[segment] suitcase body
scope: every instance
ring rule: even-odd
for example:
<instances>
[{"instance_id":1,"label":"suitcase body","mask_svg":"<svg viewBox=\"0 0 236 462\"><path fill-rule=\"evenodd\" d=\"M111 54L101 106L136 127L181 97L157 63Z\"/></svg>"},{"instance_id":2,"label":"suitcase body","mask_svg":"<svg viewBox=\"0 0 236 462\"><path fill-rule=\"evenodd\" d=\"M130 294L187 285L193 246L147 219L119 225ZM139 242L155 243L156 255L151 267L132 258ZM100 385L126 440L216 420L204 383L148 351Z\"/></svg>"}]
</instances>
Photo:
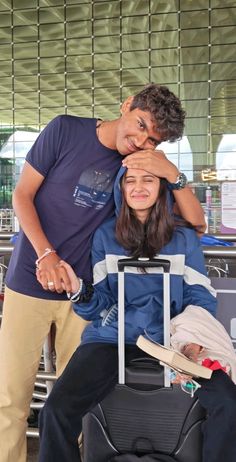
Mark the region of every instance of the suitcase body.
<instances>
[{"instance_id":1,"label":"suitcase body","mask_svg":"<svg viewBox=\"0 0 236 462\"><path fill-rule=\"evenodd\" d=\"M169 374L169 367L162 368L155 359L134 360L130 366L125 369L124 350L124 269L128 266L152 267L157 266L163 268L164 290L164 298L163 302L164 312L164 344L168 346L170 337L169 274L169 261L156 259L148 262L125 259L118 262L119 274L118 286L119 314L118 323L119 327L118 338L119 362L119 382L113 391L83 418L83 462L112 462L112 458L121 454L133 454L140 456L147 454L157 454L169 456L173 462L201 462L202 444L201 426L205 418L205 413L197 399L182 391L179 385L170 385Z\"/></svg>"}]
</instances>

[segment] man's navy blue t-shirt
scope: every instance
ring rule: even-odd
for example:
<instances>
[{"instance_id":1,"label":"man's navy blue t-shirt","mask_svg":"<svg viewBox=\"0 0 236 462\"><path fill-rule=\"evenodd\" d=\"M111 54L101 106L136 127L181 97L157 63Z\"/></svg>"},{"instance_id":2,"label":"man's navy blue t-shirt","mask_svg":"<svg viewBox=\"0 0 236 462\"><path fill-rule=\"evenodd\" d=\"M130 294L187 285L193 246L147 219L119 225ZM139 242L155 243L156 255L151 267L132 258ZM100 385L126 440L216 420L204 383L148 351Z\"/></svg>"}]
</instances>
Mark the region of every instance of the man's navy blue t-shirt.
<instances>
[{"instance_id":1,"label":"man's navy blue t-shirt","mask_svg":"<svg viewBox=\"0 0 236 462\"><path fill-rule=\"evenodd\" d=\"M39 136L26 157L27 162L45 178L35 197L35 204L42 227L49 241L56 250L58 255L73 267L77 275L86 280L91 280L92 275L91 270L90 255L91 241L94 232L103 221L114 213L113 186L116 175L121 163L121 155L115 150L107 148L100 143L96 134L96 119L90 119L63 115L57 117L51 121ZM34 297L49 299L67 299L66 294L59 294L44 290L36 280L35 271L35 262L37 255L27 238L21 230L13 252L6 277L6 285L14 291Z\"/></svg>"}]
</instances>

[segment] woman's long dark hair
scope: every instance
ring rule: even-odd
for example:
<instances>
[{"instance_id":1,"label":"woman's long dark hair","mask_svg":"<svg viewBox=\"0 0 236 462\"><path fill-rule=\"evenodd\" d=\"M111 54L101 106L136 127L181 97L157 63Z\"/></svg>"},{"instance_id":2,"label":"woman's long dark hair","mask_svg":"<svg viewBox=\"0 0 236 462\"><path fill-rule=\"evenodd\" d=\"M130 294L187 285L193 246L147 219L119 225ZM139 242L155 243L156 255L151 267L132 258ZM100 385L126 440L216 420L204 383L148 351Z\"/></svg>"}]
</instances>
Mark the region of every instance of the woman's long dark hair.
<instances>
[{"instance_id":1,"label":"woman's long dark hair","mask_svg":"<svg viewBox=\"0 0 236 462\"><path fill-rule=\"evenodd\" d=\"M142 223L136 218L135 213L128 205L123 194L122 204L119 216L116 223L116 237L118 241L125 249L129 251L129 254L136 258L143 257L153 258L161 249L165 245L171 240L175 225L173 217L168 209L167 198L167 184L165 179L160 179L160 184L159 195L156 202L153 206L145 223ZM121 189L123 192L124 176L121 182Z\"/></svg>"}]
</instances>

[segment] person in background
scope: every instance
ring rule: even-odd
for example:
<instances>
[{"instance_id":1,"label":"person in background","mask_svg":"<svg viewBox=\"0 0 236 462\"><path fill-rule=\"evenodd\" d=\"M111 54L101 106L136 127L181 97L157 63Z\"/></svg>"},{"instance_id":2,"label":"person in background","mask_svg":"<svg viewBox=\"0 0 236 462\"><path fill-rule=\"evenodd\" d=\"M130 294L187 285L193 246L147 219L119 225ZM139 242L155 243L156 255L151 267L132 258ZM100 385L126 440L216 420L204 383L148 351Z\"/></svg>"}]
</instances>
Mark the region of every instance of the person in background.
<instances>
[{"instance_id":1,"label":"person in background","mask_svg":"<svg viewBox=\"0 0 236 462\"><path fill-rule=\"evenodd\" d=\"M81 344L75 352L62 375L56 383L40 415L40 445L39 462L77 462L81 460L77 440L82 428L82 417L114 388L118 378L118 283L117 262L120 258L131 257L162 258L170 261L170 290L171 318L175 319L190 308L198 313L205 312L213 319L208 321L210 333L216 309L216 294L207 277L200 243L193 229L187 228L180 220L176 222L170 210L167 181L145 170L131 168L125 172L121 169L114 190L117 216L107 221L95 232L92 249L93 278L94 282L90 300L87 297L86 284L67 262L61 261L60 266L66 270L70 279L75 312L86 320L93 321L83 331ZM135 346L139 335L146 335L158 343L163 343L163 278L157 268L144 271L126 268L125 301L125 327L126 361L139 357L144 353ZM217 369L209 380L201 379L201 387L197 392L201 403L207 411L208 417L204 427L203 462L231 462L236 459L236 386L226 373ZM202 349L202 344L184 342L184 353L196 360Z\"/></svg>"},{"instance_id":2,"label":"person in background","mask_svg":"<svg viewBox=\"0 0 236 462\"><path fill-rule=\"evenodd\" d=\"M41 133L27 155L23 170L13 195L13 206L21 228L10 262L6 278L5 298L0 336L0 369L1 373L0 388L0 418L1 462L26 462L26 431L31 399L44 341L53 323L56 327L55 345L56 355L56 373L60 375L78 344L86 322L74 313L66 294L71 291L71 283L66 271L59 263L61 259L69 263L86 282L92 279L90 252L93 233L105 219L113 215L114 207L112 190L114 181L122 161L125 166L146 170L166 179L173 189L175 207L179 214L201 232L205 229L204 215L199 202L186 184L186 178L161 150L155 150L162 141L175 141L183 135L185 113L178 98L164 86L150 84L134 96L128 97L122 104L120 117L110 121L62 115L52 120Z\"/></svg>"}]
</instances>

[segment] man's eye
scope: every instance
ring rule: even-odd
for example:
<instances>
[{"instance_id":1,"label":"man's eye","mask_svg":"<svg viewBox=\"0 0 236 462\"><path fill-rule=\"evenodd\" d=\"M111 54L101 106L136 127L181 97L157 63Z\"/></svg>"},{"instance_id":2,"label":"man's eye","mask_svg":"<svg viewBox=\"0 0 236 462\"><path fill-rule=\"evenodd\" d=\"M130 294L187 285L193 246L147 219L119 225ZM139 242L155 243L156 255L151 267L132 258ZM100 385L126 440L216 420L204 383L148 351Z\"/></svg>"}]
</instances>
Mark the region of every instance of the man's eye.
<instances>
[{"instance_id":1,"label":"man's eye","mask_svg":"<svg viewBox=\"0 0 236 462\"><path fill-rule=\"evenodd\" d=\"M138 123L139 127L143 129L144 128L144 124L140 121L138 121Z\"/></svg>"},{"instance_id":2,"label":"man's eye","mask_svg":"<svg viewBox=\"0 0 236 462\"><path fill-rule=\"evenodd\" d=\"M158 141L150 139L149 141L150 143L153 147L157 147L160 143Z\"/></svg>"}]
</instances>

